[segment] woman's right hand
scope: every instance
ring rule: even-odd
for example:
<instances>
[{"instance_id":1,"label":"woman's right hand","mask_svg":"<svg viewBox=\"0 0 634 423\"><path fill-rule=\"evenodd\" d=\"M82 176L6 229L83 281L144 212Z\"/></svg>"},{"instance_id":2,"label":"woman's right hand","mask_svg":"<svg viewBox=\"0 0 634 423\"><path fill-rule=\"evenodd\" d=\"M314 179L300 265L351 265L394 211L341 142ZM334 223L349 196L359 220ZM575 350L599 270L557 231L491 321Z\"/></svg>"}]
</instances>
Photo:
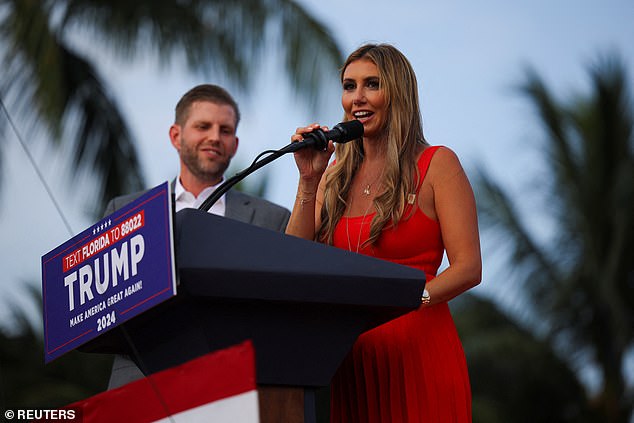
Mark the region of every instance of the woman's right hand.
<instances>
[{"instance_id":1,"label":"woman's right hand","mask_svg":"<svg viewBox=\"0 0 634 423\"><path fill-rule=\"evenodd\" d=\"M320 151L310 147L301 149L293 153L299 172L301 182L315 185L316 187L329 163L330 158L335 150L333 142L330 139L325 149ZM299 127L291 138L291 142L298 142L304 139L304 135L318 129L328 131L327 127L315 123L305 127Z\"/></svg>"},{"instance_id":2,"label":"woman's right hand","mask_svg":"<svg viewBox=\"0 0 634 423\"><path fill-rule=\"evenodd\" d=\"M330 139L325 149L320 151L312 147L306 147L294 152L294 156L300 176L295 204L286 229L287 234L306 239L315 240L315 229L318 225L320 209L318 189L322 177L328 165L331 156L335 149L332 141ZM305 135L319 129L327 131L327 128L315 123L309 126L297 128L296 132L291 138L291 143L303 140Z\"/></svg>"}]
</instances>

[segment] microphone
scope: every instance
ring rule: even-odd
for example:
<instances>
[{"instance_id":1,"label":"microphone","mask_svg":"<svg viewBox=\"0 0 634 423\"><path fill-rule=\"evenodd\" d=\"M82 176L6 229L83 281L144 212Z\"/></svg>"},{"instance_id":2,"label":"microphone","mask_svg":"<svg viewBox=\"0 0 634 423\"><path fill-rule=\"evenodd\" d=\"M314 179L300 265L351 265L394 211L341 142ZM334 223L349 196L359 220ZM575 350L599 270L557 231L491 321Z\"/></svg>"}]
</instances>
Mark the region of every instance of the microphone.
<instances>
[{"instance_id":1,"label":"microphone","mask_svg":"<svg viewBox=\"0 0 634 423\"><path fill-rule=\"evenodd\" d=\"M316 129L309 133L303 134L304 139L300 141L291 143L279 151L285 153L294 152L310 146L318 150L323 150L327 147L328 140L339 143L345 143L362 137L364 132L363 124L357 120L351 120L337 124L330 130L326 132L320 128Z\"/></svg>"},{"instance_id":2,"label":"microphone","mask_svg":"<svg viewBox=\"0 0 634 423\"><path fill-rule=\"evenodd\" d=\"M348 142L362 137L364 131L363 124L357 120L342 122L334 126L332 130L326 132L321 129L316 129L309 133L304 134L304 140L297 142L293 142L280 150L272 151L268 151L269 155L260 159L263 153L246 169L238 173L221 184L198 208L200 210L208 211L217 200L234 185L256 170L287 153L296 151L311 146L318 150L324 150L329 140L340 143Z\"/></svg>"}]
</instances>

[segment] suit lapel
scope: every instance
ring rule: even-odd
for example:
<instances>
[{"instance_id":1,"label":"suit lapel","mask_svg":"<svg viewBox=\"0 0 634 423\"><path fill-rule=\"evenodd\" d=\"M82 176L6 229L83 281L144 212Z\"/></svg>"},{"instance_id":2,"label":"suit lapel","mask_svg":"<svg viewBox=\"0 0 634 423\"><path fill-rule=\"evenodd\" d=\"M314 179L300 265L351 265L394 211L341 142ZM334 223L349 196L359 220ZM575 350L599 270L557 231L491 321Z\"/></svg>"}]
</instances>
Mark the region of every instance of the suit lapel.
<instances>
[{"instance_id":1,"label":"suit lapel","mask_svg":"<svg viewBox=\"0 0 634 423\"><path fill-rule=\"evenodd\" d=\"M246 223L252 224L255 210L249 197L236 191L230 190L225 195L226 200L225 217L226 217ZM172 196L174 200L175 192L175 184L176 180L175 179L171 181ZM175 206L175 199L174 204Z\"/></svg>"},{"instance_id":2,"label":"suit lapel","mask_svg":"<svg viewBox=\"0 0 634 423\"><path fill-rule=\"evenodd\" d=\"M176 202L175 185L176 179L173 179L170 184L171 196L172 204L172 208L174 214L175 212L176 206Z\"/></svg>"}]
</instances>

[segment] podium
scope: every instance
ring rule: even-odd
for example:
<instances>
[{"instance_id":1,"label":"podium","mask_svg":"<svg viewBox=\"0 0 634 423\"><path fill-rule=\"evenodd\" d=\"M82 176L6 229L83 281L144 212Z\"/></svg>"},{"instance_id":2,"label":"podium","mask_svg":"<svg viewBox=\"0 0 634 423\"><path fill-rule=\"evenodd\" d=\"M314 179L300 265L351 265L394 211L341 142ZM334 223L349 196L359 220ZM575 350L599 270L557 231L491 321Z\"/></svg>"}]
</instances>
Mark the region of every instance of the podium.
<instances>
[{"instance_id":1,"label":"podium","mask_svg":"<svg viewBox=\"0 0 634 423\"><path fill-rule=\"evenodd\" d=\"M82 351L125 354L138 358L137 364L147 374L165 369L210 352L237 344L247 339L252 340L256 354L256 377L260 393L261 421L315 422L314 392L316 388L327 386L356 339L363 332L417 308L426 280L422 271L271 231L194 209L186 209L177 213L175 219L175 246L179 283L177 296L124 323L124 328L114 328L82 347Z\"/></svg>"}]
</instances>

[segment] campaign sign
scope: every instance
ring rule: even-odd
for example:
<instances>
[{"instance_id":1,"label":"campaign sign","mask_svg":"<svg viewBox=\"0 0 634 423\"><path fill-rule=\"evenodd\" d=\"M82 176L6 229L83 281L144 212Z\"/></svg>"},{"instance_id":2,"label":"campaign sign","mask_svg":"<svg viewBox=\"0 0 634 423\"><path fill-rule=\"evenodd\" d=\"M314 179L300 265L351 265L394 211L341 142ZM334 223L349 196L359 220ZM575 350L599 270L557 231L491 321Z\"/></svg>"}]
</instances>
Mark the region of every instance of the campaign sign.
<instances>
[{"instance_id":1,"label":"campaign sign","mask_svg":"<svg viewBox=\"0 0 634 423\"><path fill-rule=\"evenodd\" d=\"M135 316L176 295L171 194L170 185L166 182L151 190L48 253L42 257L42 280L45 353L46 363L74 349Z\"/></svg>"}]
</instances>

